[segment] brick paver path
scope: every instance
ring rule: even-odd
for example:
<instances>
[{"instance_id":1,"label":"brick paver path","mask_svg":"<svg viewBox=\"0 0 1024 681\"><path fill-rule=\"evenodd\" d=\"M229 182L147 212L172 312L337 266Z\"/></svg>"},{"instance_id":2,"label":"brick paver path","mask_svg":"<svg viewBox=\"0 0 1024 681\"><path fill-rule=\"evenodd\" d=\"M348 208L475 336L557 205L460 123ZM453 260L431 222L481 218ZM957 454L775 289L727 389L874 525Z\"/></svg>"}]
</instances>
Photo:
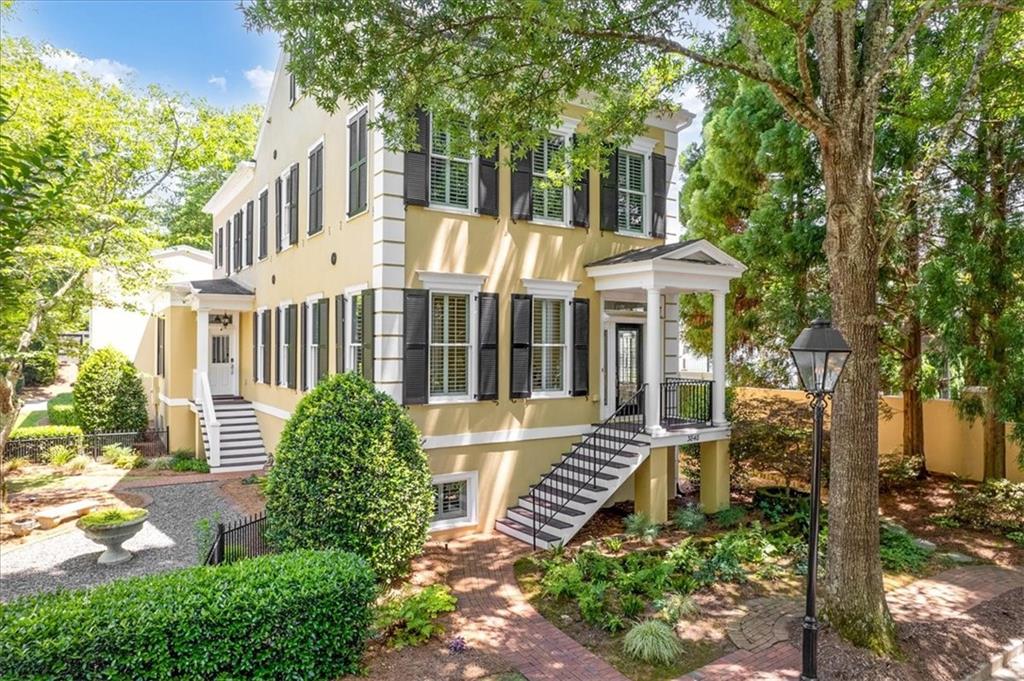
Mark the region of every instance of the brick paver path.
<instances>
[{"instance_id":1,"label":"brick paver path","mask_svg":"<svg viewBox=\"0 0 1024 681\"><path fill-rule=\"evenodd\" d=\"M803 605L798 599L779 597L753 599L744 604L747 614L729 626L727 632L732 643L742 650L757 652L766 650L776 644L788 640L789 621L802 615Z\"/></svg>"},{"instance_id":2,"label":"brick paver path","mask_svg":"<svg viewBox=\"0 0 1024 681\"><path fill-rule=\"evenodd\" d=\"M526 545L502 535L495 536L474 535L447 543L449 550L455 555L449 583L460 601L453 633L463 636L470 645L490 648L532 681L626 681L624 677L605 661L589 651L545 619L526 601L515 580L513 568L515 560L527 552Z\"/></svg>"}]
</instances>

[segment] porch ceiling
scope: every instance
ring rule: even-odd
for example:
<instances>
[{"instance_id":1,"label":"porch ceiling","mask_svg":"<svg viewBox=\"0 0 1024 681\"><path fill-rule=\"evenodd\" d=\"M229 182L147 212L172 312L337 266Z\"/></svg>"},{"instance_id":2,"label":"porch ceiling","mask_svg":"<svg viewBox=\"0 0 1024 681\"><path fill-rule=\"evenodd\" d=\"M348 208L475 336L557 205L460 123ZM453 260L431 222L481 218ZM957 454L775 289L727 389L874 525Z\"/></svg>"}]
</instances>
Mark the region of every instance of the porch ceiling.
<instances>
[{"instance_id":1,"label":"porch ceiling","mask_svg":"<svg viewBox=\"0 0 1024 681\"><path fill-rule=\"evenodd\" d=\"M747 269L742 263L705 240L693 240L628 251L588 264L585 271L595 280L595 289L601 291L657 289L666 292L727 291L731 280L740 276Z\"/></svg>"}]
</instances>

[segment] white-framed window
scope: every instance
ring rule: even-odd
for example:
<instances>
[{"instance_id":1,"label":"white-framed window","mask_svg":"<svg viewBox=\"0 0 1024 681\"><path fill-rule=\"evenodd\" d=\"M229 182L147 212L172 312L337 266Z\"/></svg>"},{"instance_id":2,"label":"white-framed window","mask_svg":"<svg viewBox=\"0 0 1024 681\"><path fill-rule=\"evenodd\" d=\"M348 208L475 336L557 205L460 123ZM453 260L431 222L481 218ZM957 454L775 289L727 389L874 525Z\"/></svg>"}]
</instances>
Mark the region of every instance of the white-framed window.
<instances>
[{"instance_id":1,"label":"white-framed window","mask_svg":"<svg viewBox=\"0 0 1024 681\"><path fill-rule=\"evenodd\" d=\"M306 323L302 333L306 346L305 377L305 384L310 390L316 386L318 380L319 356L319 340L321 333L318 303L319 305L322 296L312 296L305 301Z\"/></svg>"},{"instance_id":2,"label":"white-framed window","mask_svg":"<svg viewBox=\"0 0 1024 681\"><path fill-rule=\"evenodd\" d=\"M288 189L289 183L290 169L286 169L279 177L279 182L277 186L278 200L278 204L281 208L275 219L277 220L279 250L283 251L290 246L289 239L289 217L291 204Z\"/></svg>"},{"instance_id":3,"label":"white-framed window","mask_svg":"<svg viewBox=\"0 0 1024 681\"><path fill-rule=\"evenodd\" d=\"M477 503L478 471L446 474L432 476L432 486L434 492L435 512L429 528L433 531L475 525L477 521Z\"/></svg>"},{"instance_id":4,"label":"white-framed window","mask_svg":"<svg viewBox=\"0 0 1024 681\"><path fill-rule=\"evenodd\" d=\"M363 347L362 343L363 325L362 291L348 295L348 308L347 323L348 328L347 339L347 346L346 369L359 375L363 374Z\"/></svg>"},{"instance_id":5,"label":"white-framed window","mask_svg":"<svg viewBox=\"0 0 1024 681\"><path fill-rule=\"evenodd\" d=\"M430 350L429 361L429 397L460 397L465 398L469 396L471 355L470 312L471 302L469 294L430 291L431 313L429 335Z\"/></svg>"},{"instance_id":6,"label":"white-framed window","mask_svg":"<svg viewBox=\"0 0 1024 681\"><path fill-rule=\"evenodd\" d=\"M259 308L254 317L254 327L253 331L256 335L256 383L269 383L271 377L264 375L265 362L265 358L267 350L264 343L265 335L265 328L267 321L267 312L266 308Z\"/></svg>"},{"instance_id":7,"label":"white-framed window","mask_svg":"<svg viewBox=\"0 0 1024 681\"><path fill-rule=\"evenodd\" d=\"M534 298L532 306L532 392L536 394L562 394L567 392L567 308L567 301L559 298Z\"/></svg>"},{"instance_id":8,"label":"white-framed window","mask_svg":"<svg viewBox=\"0 0 1024 681\"><path fill-rule=\"evenodd\" d=\"M278 347L278 385L284 387L288 387L288 380L290 365L289 361L290 353L288 309L291 303L281 303L278 308L279 312L280 326L279 332L280 343Z\"/></svg>"},{"instance_id":9,"label":"white-framed window","mask_svg":"<svg viewBox=\"0 0 1024 681\"><path fill-rule=\"evenodd\" d=\"M617 228L622 232L642 234L646 233L648 225L648 208L649 179L647 175L647 159L644 154L629 150L620 149L618 153L618 205Z\"/></svg>"},{"instance_id":10,"label":"white-framed window","mask_svg":"<svg viewBox=\"0 0 1024 681\"><path fill-rule=\"evenodd\" d=\"M451 148L451 134L446 130L437 129L431 118L429 189L430 205L468 210L472 208L472 203L474 184L472 175L473 163L472 157L456 156Z\"/></svg>"},{"instance_id":11,"label":"white-framed window","mask_svg":"<svg viewBox=\"0 0 1024 681\"><path fill-rule=\"evenodd\" d=\"M532 153L532 184L531 189L534 221L555 223L563 225L568 223L568 208L571 204L569 185L553 186L549 184L548 171L555 166L555 161L566 144L566 137L561 134L550 134Z\"/></svg>"}]
</instances>

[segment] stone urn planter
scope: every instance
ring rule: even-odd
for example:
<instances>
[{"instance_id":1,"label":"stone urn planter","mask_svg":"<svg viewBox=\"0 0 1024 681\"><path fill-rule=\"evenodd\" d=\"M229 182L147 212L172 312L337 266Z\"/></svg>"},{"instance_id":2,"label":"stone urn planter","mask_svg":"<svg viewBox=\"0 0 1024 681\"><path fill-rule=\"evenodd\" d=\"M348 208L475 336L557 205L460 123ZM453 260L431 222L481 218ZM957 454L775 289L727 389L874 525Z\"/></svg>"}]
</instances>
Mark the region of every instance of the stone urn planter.
<instances>
[{"instance_id":1,"label":"stone urn planter","mask_svg":"<svg viewBox=\"0 0 1024 681\"><path fill-rule=\"evenodd\" d=\"M13 520L12 527L13 534L17 537L22 537L26 536L39 527L39 523L35 519Z\"/></svg>"},{"instance_id":2,"label":"stone urn planter","mask_svg":"<svg viewBox=\"0 0 1024 681\"><path fill-rule=\"evenodd\" d=\"M87 515L77 521L76 525L89 539L107 548L96 561L102 565L115 565L130 560L133 554L122 547L123 543L130 539L140 531L148 517L148 511L141 509L129 509L129 513L122 512L98 511Z\"/></svg>"}]
</instances>

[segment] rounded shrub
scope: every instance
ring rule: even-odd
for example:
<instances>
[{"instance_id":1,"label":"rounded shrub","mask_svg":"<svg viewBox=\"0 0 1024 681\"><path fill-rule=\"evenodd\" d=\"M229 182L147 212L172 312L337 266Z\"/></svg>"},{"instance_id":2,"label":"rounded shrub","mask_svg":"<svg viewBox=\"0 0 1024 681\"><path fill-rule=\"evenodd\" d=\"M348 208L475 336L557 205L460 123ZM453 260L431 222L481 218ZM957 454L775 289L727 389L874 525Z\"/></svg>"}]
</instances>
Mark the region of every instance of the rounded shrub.
<instances>
[{"instance_id":1,"label":"rounded shrub","mask_svg":"<svg viewBox=\"0 0 1024 681\"><path fill-rule=\"evenodd\" d=\"M327 679L357 673L371 622L371 604L376 592L375 577L363 559L350 553L309 551L253 558L218 567L196 567L153 576L120 580L88 590L65 591L14 600L0 608L0 679Z\"/></svg>"},{"instance_id":2,"label":"rounded shrub","mask_svg":"<svg viewBox=\"0 0 1024 681\"><path fill-rule=\"evenodd\" d=\"M29 386L47 386L52 384L56 381L58 369L58 358L56 352L49 350L41 350L30 353L25 359L23 365L24 385Z\"/></svg>"},{"instance_id":3,"label":"rounded shrub","mask_svg":"<svg viewBox=\"0 0 1024 681\"><path fill-rule=\"evenodd\" d=\"M103 348L92 353L82 364L73 390L76 419L85 432L136 432L145 429L148 423L145 393L138 370L124 354L112 348Z\"/></svg>"},{"instance_id":4,"label":"rounded shrub","mask_svg":"<svg viewBox=\"0 0 1024 681\"><path fill-rule=\"evenodd\" d=\"M381 580L388 581L405 572L410 559L422 551L434 507L430 472L417 427L396 402L353 373L330 376L302 399L283 431L267 481L268 540L280 550L338 548L365 556Z\"/></svg>"}]
</instances>

